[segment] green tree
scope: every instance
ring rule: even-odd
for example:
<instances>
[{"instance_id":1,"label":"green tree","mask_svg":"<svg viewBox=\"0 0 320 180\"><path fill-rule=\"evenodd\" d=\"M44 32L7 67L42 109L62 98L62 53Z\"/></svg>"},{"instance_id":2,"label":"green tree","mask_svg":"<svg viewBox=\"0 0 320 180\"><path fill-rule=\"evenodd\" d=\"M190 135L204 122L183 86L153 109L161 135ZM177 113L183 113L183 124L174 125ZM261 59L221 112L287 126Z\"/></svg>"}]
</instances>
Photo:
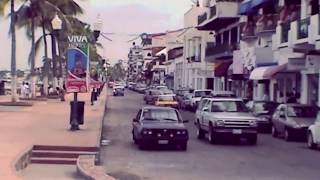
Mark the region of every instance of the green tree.
<instances>
[{"instance_id":1,"label":"green tree","mask_svg":"<svg viewBox=\"0 0 320 180\"><path fill-rule=\"evenodd\" d=\"M12 91L11 100L12 102L16 102L17 100L17 83L16 64L16 38L15 23L16 19L15 8L15 1L13 0L0 0L0 15L2 15L4 14L4 10L6 6L6 5L10 3L10 12L11 16L10 21L11 21L10 25L11 43L11 85L11 93Z\"/></svg>"}]
</instances>

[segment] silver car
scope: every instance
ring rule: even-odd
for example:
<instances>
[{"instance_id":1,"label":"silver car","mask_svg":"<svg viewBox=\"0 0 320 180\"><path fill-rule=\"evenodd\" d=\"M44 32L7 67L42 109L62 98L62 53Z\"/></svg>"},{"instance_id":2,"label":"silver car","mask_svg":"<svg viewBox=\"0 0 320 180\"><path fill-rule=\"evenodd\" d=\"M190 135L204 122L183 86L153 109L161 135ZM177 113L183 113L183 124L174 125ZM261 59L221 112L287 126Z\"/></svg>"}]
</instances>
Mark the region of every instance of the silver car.
<instances>
[{"instance_id":1,"label":"silver car","mask_svg":"<svg viewBox=\"0 0 320 180\"><path fill-rule=\"evenodd\" d=\"M213 98L203 98L200 102L198 108L196 112L196 118L195 123L197 127L197 133L198 139L204 138L206 133L208 133L208 138L211 143L216 143L217 140L224 139L225 136L243 137L247 139L249 143L253 145L257 144L257 120L249 111L241 99L233 98L221 98L215 97Z\"/></svg>"},{"instance_id":2,"label":"silver car","mask_svg":"<svg viewBox=\"0 0 320 180\"><path fill-rule=\"evenodd\" d=\"M314 123L317 115L318 109L317 107L308 105L294 104L282 104L280 105L279 105L272 117L272 133L273 137L282 136L283 136L286 141L290 141L297 138L302 139L306 139L308 127Z\"/></svg>"}]
</instances>

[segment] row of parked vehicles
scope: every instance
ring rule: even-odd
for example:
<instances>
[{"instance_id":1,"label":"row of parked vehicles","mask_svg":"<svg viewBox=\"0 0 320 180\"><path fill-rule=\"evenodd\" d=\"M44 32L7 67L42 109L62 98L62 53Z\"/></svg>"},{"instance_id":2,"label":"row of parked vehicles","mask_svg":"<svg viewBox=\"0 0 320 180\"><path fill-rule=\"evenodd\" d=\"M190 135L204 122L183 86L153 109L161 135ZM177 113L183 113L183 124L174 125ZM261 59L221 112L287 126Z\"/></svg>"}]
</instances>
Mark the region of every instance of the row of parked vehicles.
<instances>
[{"instance_id":1,"label":"row of parked vehicles","mask_svg":"<svg viewBox=\"0 0 320 180\"><path fill-rule=\"evenodd\" d=\"M164 107L169 107L177 109L186 109L195 111L196 115L195 124L197 128L197 135L199 139L203 139L207 134L208 139L211 143L215 143L230 135L241 138L246 138L251 145L257 144L258 136L258 132L271 133L273 137L283 137L286 141L299 140L306 140L308 147L313 149L320 145L320 118L319 107L294 103L281 104L269 101L250 101L248 102L236 97L232 92L215 92L208 89L191 91L189 90L179 90L175 92L165 87L158 86L150 88L145 91L144 100L146 104Z\"/></svg>"}]
</instances>

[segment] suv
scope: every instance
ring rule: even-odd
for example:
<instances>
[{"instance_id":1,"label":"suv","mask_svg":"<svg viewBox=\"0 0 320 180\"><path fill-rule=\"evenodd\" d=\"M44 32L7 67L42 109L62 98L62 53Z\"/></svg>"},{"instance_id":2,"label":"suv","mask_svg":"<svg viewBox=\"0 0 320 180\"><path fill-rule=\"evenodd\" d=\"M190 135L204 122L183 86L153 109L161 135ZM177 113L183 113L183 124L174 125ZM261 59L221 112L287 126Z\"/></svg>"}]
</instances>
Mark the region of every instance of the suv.
<instances>
[{"instance_id":1,"label":"suv","mask_svg":"<svg viewBox=\"0 0 320 180\"><path fill-rule=\"evenodd\" d=\"M244 137L248 139L249 143L253 145L257 144L257 120L249 111L242 100L240 99L230 97L226 98L218 97L211 98L203 98L200 102L198 108L196 112L196 116L195 123L197 127L197 133L198 139L203 139L208 132L208 138L211 144L216 143L218 139L224 139L223 136L229 135L239 137Z\"/></svg>"},{"instance_id":2,"label":"suv","mask_svg":"<svg viewBox=\"0 0 320 180\"><path fill-rule=\"evenodd\" d=\"M208 89L203 89L205 90L194 90L192 94L191 105L194 111L196 111L196 110L198 106L199 101L200 103L201 98L212 95L213 91Z\"/></svg>"}]
</instances>

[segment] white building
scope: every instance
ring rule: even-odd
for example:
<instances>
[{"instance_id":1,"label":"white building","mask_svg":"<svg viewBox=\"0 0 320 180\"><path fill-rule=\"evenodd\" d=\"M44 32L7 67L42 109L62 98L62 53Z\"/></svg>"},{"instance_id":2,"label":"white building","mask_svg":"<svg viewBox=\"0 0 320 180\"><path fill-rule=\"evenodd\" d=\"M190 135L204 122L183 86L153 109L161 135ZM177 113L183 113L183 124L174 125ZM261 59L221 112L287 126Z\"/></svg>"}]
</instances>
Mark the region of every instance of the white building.
<instances>
[{"instance_id":1,"label":"white building","mask_svg":"<svg viewBox=\"0 0 320 180\"><path fill-rule=\"evenodd\" d=\"M185 32L183 33L184 47L184 55L182 64L183 74L182 86L185 88L196 89L205 89L203 88L214 89L214 76L213 72L214 68L214 64L210 62L205 61L206 47L208 42L213 42L213 36L207 31L200 31L195 28L199 24L198 20L198 16L204 13L208 9L201 6L194 5L189 11L185 13L184 18L184 24ZM179 63L178 67L181 66Z\"/></svg>"}]
</instances>

